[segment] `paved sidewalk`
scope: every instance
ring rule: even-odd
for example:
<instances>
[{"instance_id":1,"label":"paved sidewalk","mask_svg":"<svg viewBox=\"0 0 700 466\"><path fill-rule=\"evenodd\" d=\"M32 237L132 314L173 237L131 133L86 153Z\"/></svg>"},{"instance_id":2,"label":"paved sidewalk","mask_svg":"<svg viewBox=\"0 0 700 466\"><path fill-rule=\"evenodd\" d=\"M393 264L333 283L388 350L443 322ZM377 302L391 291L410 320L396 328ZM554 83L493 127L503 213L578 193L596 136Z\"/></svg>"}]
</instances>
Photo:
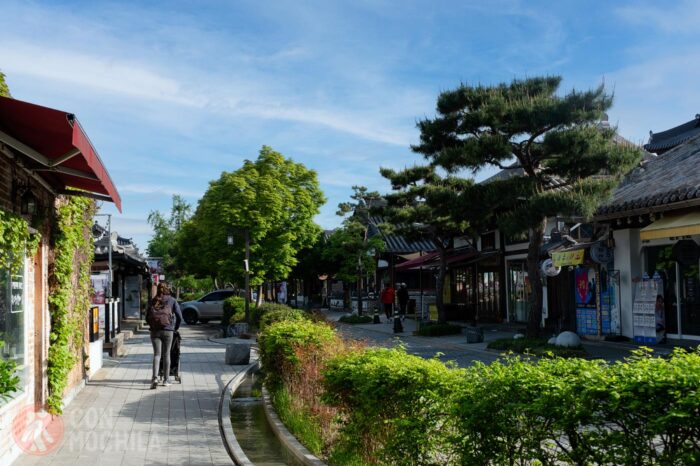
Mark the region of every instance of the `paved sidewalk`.
<instances>
[{"instance_id":1,"label":"paved sidewalk","mask_svg":"<svg viewBox=\"0 0 700 466\"><path fill-rule=\"evenodd\" d=\"M412 332L418 327L416 321L408 318L403 321L404 332L400 333L394 333L392 323L386 321L385 317L381 316L381 324L339 324L338 329L342 334L353 338L366 340L374 345L393 347L397 345L404 345L409 353L428 358L436 356L443 361L453 361L463 368L470 365L477 361L485 363L493 362L500 357L500 353L486 348L489 342L501 338L512 338L518 331L506 325L484 324L484 342L472 344L466 342L465 334L436 337L413 336ZM583 346L591 358L597 358L612 361L620 360L630 355L632 350L639 348L639 345L628 342L583 341ZM324 309L323 312L329 320L336 321L348 312ZM667 355L672 351L674 345L668 344L658 345L653 348L656 354Z\"/></svg>"},{"instance_id":2,"label":"paved sidewalk","mask_svg":"<svg viewBox=\"0 0 700 466\"><path fill-rule=\"evenodd\" d=\"M108 366L101 369L66 409L63 418L65 433L61 446L49 456L23 455L12 466L39 465L104 466L115 465L229 465L233 464L224 447L219 430L218 407L221 391L229 380L245 366L229 366L224 364L225 346L207 340L215 331L214 325L201 325L196 327L183 326L180 333L183 337L181 360L182 383L150 390L152 347L147 333L140 333L127 342L128 354L122 358L107 361Z\"/></svg>"}]
</instances>

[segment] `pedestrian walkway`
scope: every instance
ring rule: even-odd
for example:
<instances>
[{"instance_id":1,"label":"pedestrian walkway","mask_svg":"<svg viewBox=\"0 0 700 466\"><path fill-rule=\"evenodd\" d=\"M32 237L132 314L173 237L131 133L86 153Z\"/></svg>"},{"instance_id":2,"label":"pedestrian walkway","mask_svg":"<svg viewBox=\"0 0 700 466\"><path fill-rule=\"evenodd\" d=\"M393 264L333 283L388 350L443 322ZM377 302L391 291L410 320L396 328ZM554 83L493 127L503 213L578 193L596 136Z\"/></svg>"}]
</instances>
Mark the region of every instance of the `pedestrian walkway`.
<instances>
[{"instance_id":1,"label":"pedestrian walkway","mask_svg":"<svg viewBox=\"0 0 700 466\"><path fill-rule=\"evenodd\" d=\"M341 324L337 327L342 334L352 338L365 340L374 345L391 347L399 345L403 345L409 353L428 358L437 356L441 361L453 361L463 368L477 362L490 363L502 356L500 352L487 349L488 343L501 338L511 338L521 331L505 325L491 324L484 325L484 343L467 343L465 335L452 335L436 337L413 336L413 331L417 329L416 320L407 318L403 322L403 332L396 334L392 323L381 317L381 324ZM621 360L630 355L639 345L628 342L584 341L582 343L589 357L611 361ZM336 321L348 312L324 309L322 311L330 321ZM654 346L654 352L659 355L667 355L674 349L672 344Z\"/></svg>"},{"instance_id":2,"label":"pedestrian walkway","mask_svg":"<svg viewBox=\"0 0 700 466\"><path fill-rule=\"evenodd\" d=\"M229 465L233 464L223 444L219 428L218 407L221 393L228 381L245 366L229 366L224 364L225 346L208 340L214 334L215 326L206 325L193 327L186 326L181 329L182 341L181 365L182 383L150 390L152 347L147 332L140 333L127 343L128 354L122 358L107 360L106 364L68 406L62 418L65 428L61 446L47 456L24 455L12 464L17 466L36 465L104 466L175 465Z\"/></svg>"}]
</instances>

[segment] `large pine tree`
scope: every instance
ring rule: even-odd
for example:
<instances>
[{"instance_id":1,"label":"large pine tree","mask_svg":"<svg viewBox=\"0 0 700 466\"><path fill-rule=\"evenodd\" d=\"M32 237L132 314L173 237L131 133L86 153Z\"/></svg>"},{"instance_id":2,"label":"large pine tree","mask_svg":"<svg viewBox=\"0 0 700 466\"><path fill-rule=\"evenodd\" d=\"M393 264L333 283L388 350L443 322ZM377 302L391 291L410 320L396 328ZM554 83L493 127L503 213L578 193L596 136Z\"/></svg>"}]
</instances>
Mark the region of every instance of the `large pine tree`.
<instances>
[{"instance_id":1,"label":"large pine tree","mask_svg":"<svg viewBox=\"0 0 700 466\"><path fill-rule=\"evenodd\" d=\"M440 94L437 101L437 117L418 122L421 143L412 148L422 154L433 164L455 174L465 169L475 172L490 166L513 171L517 176L494 180L484 187L500 228L507 233L527 232L529 238L528 257L528 276L533 289L528 326L528 335L539 334L542 310L542 281L539 269L540 251L544 237L547 218L555 216L591 216L600 203L609 197L623 175L639 161L641 153L637 147L615 142L615 130L599 124L614 99L602 87L582 92L574 90L564 95L558 93L561 76L531 78L493 86L475 86L463 85Z\"/></svg>"}]
</instances>

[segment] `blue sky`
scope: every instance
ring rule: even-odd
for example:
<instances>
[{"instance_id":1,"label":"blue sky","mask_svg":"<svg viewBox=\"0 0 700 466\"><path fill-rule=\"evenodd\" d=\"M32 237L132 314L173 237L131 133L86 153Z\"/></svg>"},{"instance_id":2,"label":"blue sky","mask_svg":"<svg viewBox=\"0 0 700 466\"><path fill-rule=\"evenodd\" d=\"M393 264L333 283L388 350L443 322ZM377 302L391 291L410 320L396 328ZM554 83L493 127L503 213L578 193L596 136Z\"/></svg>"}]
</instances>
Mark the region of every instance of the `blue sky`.
<instances>
[{"instance_id":1,"label":"blue sky","mask_svg":"<svg viewBox=\"0 0 700 466\"><path fill-rule=\"evenodd\" d=\"M564 89L593 87L603 82L617 96L609 118L626 139L646 143L649 129L662 130L688 120L700 111L700 55L699 40L700 2L620 1L361 1L166 1L132 2L3 0L0 19L0 65L16 98L75 113L98 150L123 199L123 214L114 217L115 228L144 249L151 234L145 218L150 210L168 211L172 194L180 194L194 204L222 170L236 170L245 158L254 159L263 143L316 170L328 201L316 221L326 229L339 224L334 208L348 197L354 183L384 192L390 188L377 172L380 165L399 169L420 159L409 148L417 140L416 119L433 115L436 95L461 83L493 83L542 74L564 75ZM117 212L106 203L102 212Z\"/></svg>"}]
</instances>

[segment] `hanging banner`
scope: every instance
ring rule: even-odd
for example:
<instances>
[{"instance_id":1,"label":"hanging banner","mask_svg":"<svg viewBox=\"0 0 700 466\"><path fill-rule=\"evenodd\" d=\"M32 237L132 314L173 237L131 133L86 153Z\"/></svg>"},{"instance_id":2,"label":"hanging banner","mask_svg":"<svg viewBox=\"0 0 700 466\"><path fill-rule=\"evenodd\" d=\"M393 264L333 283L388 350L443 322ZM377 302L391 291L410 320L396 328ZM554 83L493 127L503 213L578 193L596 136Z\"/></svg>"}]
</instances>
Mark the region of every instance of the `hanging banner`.
<instances>
[{"instance_id":1,"label":"hanging banner","mask_svg":"<svg viewBox=\"0 0 700 466\"><path fill-rule=\"evenodd\" d=\"M552 261L554 267L560 267L578 265L583 263L585 250L583 248L578 250L572 251L556 252L552 253Z\"/></svg>"}]
</instances>

